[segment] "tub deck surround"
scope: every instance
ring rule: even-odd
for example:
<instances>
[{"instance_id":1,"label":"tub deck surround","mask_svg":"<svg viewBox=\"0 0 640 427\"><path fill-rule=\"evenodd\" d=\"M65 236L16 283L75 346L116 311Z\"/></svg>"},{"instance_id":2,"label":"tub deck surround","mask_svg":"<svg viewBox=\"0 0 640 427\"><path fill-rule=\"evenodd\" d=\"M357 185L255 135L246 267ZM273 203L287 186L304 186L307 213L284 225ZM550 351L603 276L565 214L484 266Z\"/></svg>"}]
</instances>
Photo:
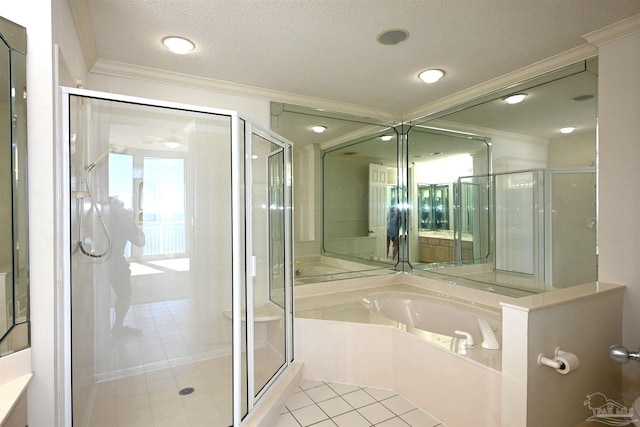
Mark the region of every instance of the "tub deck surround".
<instances>
[{"instance_id":1,"label":"tub deck surround","mask_svg":"<svg viewBox=\"0 0 640 427\"><path fill-rule=\"evenodd\" d=\"M564 304L584 298L589 298L603 293L620 292L624 290L625 286L599 282L579 285L561 289L555 289L552 291L536 294L521 298L517 298L510 301L505 300L500 303L501 306L509 307L517 310L530 311L545 309L558 305Z\"/></svg>"},{"instance_id":2,"label":"tub deck surround","mask_svg":"<svg viewBox=\"0 0 640 427\"><path fill-rule=\"evenodd\" d=\"M378 276L386 274L394 274L393 265L386 265L374 266L341 259L327 256L313 256L311 257L304 257L297 259L294 266L295 276L295 285L306 285L315 283L366 277Z\"/></svg>"},{"instance_id":3,"label":"tub deck surround","mask_svg":"<svg viewBox=\"0 0 640 427\"><path fill-rule=\"evenodd\" d=\"M619 313L624 286L601 283L592 283L519 297L507 296L410 274L399 273L391 275L336 281L296 287L296 358L305 364L305 376L338 382L355 383L374 387L391 388L425 411L437 417L449 426L484 426L543 425L564 426L577 424L582 416L584 396L603 387L606 392L611 386L611 363L608 359L608 344L620 336ZM443 346L397 324L370 324L371 315L361 304L361 297L392 290L447 298L452 301L465 301L475 307L502 312L502 350L481 350L500 358L492 362L479 362L466 354L451 352L451 346ZM568 375L560 375L551 370L537 366L536 357L541 352L552 352L557 345L580 356L580 368ZM567 386L583 400L569 408L565 397ZM545 416L544 424L536 424L548 406L553 414ZM579 333L580 325L589 325L589 333ZM598 352L589 351L597 347L605 350ZM531 415L531 408L536 408L537 415ZM479 394L468 390L483 390ZM556 403L549 407L550 398ZM574 325L567 329L563 324Z\"/></svg>"},{"instance_id":4,"label":"tub deck surround","mask_svg":"<svg viewBox=\"0 0 640 427\"><path fill-rule=\"evenodd\" d=\"M529 275L509 272L495 271L493 264L472 264L449 267L445 265L423 270L419 269L413 269L412 274L418 276L446 282L453 284L464 286L512 297L519 298L536 294L548 290L544 282Z\"/></svg>"},{"instance_id":5,"label":"tub deck surround","mask_svg":"<svg viewBox=\"0 0 640 427\"><path fill-rule=\"evenodd\" d=\"M521 299L516 303L503 303L503 310L502 421L502 426L523 425L554 427L576 426L593 414L583 403L589 395L596 392L603 393L607 398L618 401L622 389L620 367L610 360L608 348L621 340L624 286L601 283L592 283L554 291ZM575 354L580 362L579 368L565 375L538 364L539 353L552 354L557 347Z\"/></svg>"},{"instance_id":6,"label":"tub deck surround","mask_svg":"<svg viewBox=\"0 0 640 427\"><path fill-rule=\"evenodd\" d=\"M304 377L320 378L324 381L357 384L368 387L390 389L400 394L414 405L433 416L449 427L461 426L492 427L498 426L500 421L501 375L499 371L465 358L391 326L301 318L296 318L296 358L304 364Z\"/></svg>"},{"instance_id":7,"label":"tub deck surround","mask_svg":"<svg viewBox=\"0 0 640 427\"><path fill-rule=\"evenodd\" d=\"M421 339L444 350L449 351L500 372L501 366L501 350L488 350L480 346L482 341L477 323L478 318L490 319L499 336L501 322L499 308L436 292L404 283L370 287L333 294L296 299L296 317L303 318L372 324L392 327ZM381 299L391 297L402 297L402 301L391 301L392 304L408 306L407 302L413 298L416 303L441 304L441 308L451 309L449 317L453 316L457 319L447 325L448 318L428 318L432 313L423 313L422 319L400 319L400 311L392 318L371 310L363 300ZM463 337L454 335L454 330L464 330L472 334L476 343L476 348L467 348ZM423 328L421 324L432 324L430 329ZM402 307L398 306L393 310L402 311ZM468 311L463 312L460 308L465 306ZM454 313L461 313L457 317Z\"/></svg>"}]
</instances>

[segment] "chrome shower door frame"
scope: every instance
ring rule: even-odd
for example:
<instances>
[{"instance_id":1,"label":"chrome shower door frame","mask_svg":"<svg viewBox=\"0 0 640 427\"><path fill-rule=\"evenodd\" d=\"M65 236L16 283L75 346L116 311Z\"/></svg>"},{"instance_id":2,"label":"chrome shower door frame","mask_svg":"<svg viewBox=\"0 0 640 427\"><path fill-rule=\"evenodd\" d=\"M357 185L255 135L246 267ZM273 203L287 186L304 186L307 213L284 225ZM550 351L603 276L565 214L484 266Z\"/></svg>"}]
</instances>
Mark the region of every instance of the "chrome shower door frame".
<instances>
[{"instance_id":1,"label":"chrome shower door frame","mask_svg":"<svg viewBox=\"0 0 640 427\"><path fill-rule=\"evenodd\" d=\"M230 117L231 145L231 164L232 260L232 332L233 370L232 374L233 394L233 427L240 426L243 418L242 401L247 398L247 414L268 392L269 387L293 362L293 329L292 230L292 212L291 143L275 133L255 125L236 111L121 95L76 88L60 87L58 95L60 143L55 152L56 160L55 165L57 178L55 183L56 203L56 258L58 262L56 300L58 324L56 328L56 348L57 352L56 373L59 379L57 391L58 425L72 426L71 341L71 225L71 198L70 155L71 151L70 122L70 98L74 96L122 102ZM242 339L243 318L240 314L244 304L247 309L246 316L247 337L247 355L252 354L253 342L249 339L254 336L251 269L252 265L251 253L253 232L246 224L251 222L250 197L246 187L251 175L251 139L254 134L284 148L285 164L285 213L284 217L285 259L285 337L286 352L285 363L275 374L260 393L254 394L253 381L249 380L246 397L242 393L243 370L242 361L243 344ZM247 379L253 378L254 361L252 356L247 358ZM246 288L244 302L242 296ZM240 131L244 125L244 134Z\"/></svg>"}]
</instances>

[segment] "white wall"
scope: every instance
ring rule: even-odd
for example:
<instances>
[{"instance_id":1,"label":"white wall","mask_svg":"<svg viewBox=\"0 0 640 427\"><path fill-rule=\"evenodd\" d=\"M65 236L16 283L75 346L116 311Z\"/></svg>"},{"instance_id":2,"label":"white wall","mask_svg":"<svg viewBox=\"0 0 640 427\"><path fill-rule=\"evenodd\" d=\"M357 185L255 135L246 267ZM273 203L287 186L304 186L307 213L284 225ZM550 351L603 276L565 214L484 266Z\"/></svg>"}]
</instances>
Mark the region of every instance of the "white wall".
<instances>
[{"instance_id":1,"label":"white wall","mask_svg":"<svg viewBox=\"0 0 640 427\"><path fill-rule=\"evenodd\" d=\"M640 194L637 190L637 184L640 180L640 146L639 142L640 125L640 32L601 46L599 52L599 179L598 184L599 206L599 277L601 281L626 285L623 318L623 344L632 350L637 350L640 345L640 272ZM623 383L624 397L631 402L640 395L640 366L636 363L631 363L623 367Z\"/></svg>"},{"instance_id":2,"label":"white wall","mask_svg":"<svg viewBox=\"0 0 640 427\"><path fill-rule=\"evenodd\" d=\"M602 286L597 294L591 292L593 284L555 291L548 304L543 297L532 304L525 297L513 304L503 304L502 359L502 426L561 427L576 426L593 414L583 403L589 394L599 392L614 400L619 401L619 367L609 360L607 351L597 351L606 346L608 341L618 339L620 332L621 317L619 312L622 304L622 287ZM551 368L537 365L539 353L553 359L556 347L575 354L580 362L578 368L566 374L557 373Z\"/></svg>"},{"instance_id":3,"label":"white wall","mask_svg":"<svg viewBox=\"0 0 640 427\"><path fill-rule=\"evenodd\" d=\"M492 142L492 172L497 173L546 167L547 157L547 147L546 142L536 139L513 135L491 134Z\"/></svg>"},{"instance_id":4,"label":"white wall","mask_svg":"<svg viewBox=\"0 0 640 427\"><path fill-rule=\"evenodd\" d=\"M86 88L92 90L147 98L172 102L183 103L213 108L227 109L237 111L244 117L265 129L270 129L270 102L266 100L254 99L232 95L211 92L205 90L119 77L113 77L102 75L90 74Z\"/></svg>"},{"instance_id":5,"label":"white wall","mask_svg":"<svg viewBox=\"0 0 640 427\"><path fill-rule=\"evenodd\" d=\"M596 134L595 133L585 133L574 135L565 136L560 138L551 139L547 148L548 154L547 166L550 168L559 167L586 167L595 166L596 144Z\"/></svg>"},{"instance_id":6,"label":"white wall","mask_svg":"<svg viewBox=\"0 0 640 427\"><path fill-rule=\"evenodd\" d=\"M437 158L427 161L416 162L414 166L414 176L416 184L450 184L457 181L460 176L469 176L474 174L473 165L473 158L467 154L461 154L442 158Z\"/></svg>"}]
</instances>

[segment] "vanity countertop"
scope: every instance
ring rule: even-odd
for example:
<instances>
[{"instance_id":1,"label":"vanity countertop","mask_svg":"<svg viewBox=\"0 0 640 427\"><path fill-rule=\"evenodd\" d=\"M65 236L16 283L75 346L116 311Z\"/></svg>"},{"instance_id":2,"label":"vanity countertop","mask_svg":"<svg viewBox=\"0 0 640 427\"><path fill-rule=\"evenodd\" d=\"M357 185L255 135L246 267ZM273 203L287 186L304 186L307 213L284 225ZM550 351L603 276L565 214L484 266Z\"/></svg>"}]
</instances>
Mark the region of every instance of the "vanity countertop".
<instances>
[{"instance_id":1,"label":"vanity countertop","mask_svg":"<svg viewBox=\"0 0 640 427\"><path fill-rule=\"evenodd\" d=\"M444 239L453 240L454 236L453 232L449 231L422 231L417 234L421 237L427 237L431 238ZM462 241L473 241L473 236L466 233L462 235Z\"/></svg>"},{"instance_id":2,"label":"vanity countertop","mask_svg":"<svg viewBox=\"0 0 640 427\"><path fill-rule=\"evenodd\" d=\"M13 380L0 385L0 425L4 425L16 404L27 389L33 377L33 373L28 373L30 374L23 375Z\"/></svg>"}]
</instances>

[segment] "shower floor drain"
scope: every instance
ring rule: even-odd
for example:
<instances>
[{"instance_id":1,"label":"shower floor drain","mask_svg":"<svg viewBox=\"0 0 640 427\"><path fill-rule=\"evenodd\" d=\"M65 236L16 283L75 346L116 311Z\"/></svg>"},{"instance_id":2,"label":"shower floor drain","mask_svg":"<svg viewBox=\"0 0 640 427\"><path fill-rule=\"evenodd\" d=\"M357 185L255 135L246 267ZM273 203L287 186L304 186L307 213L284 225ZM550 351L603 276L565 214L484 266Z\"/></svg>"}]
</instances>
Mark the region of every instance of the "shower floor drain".
<instances>
[{"instance_id":1,"label":"shower floor drain","mask_svg":"<svg viewBox=\"0 0 640 427\"><path fill-rule=\"evenodd\" d=\"M188 388L184 388L179 391L179 395L188 395L194 392L196 390L192 387L186 387Z\"/></svg>"}]
</instances>

